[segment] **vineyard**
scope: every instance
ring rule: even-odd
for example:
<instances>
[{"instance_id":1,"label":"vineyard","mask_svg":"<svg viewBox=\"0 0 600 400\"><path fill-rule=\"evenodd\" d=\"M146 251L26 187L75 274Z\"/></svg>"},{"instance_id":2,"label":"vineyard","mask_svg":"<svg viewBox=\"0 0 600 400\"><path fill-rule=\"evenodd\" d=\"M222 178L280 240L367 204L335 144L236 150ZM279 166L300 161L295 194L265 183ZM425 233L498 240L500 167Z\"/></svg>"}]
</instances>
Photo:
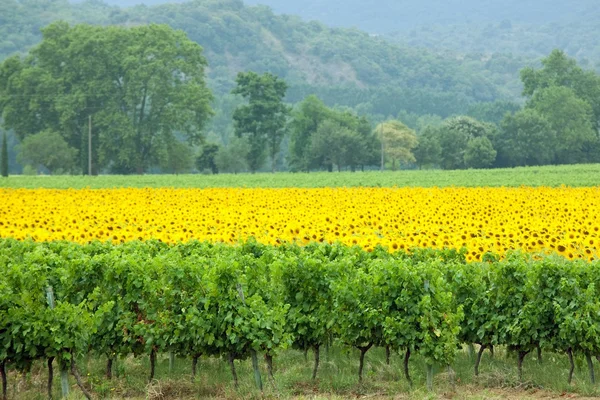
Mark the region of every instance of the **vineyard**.
<instances>
[{"instance_id":1,"label":"vineyard","mask_svg":"<svg viewBox=\"0 0 600 400\"><path fill-rule=\"evenodd\" d=\"M29 371L35 363L45 363L48 373L47 390L51 398L55 363L64 382L71 373L88 399L95 395L79 372L77 360L87 353L106 360L106 378L111 378L114 365L129 356L149 355L148 380L154 379L157 354L166 353L189 359L194 376L199 357L220 357L228 363L234 388L238 383L236 360L251 359L256 385L277 381L277 359L284 349L296 349L315 354L311 379L318 379L321 353L333 343L360 350L358 359L346 361L356 366L356 382L364 382L363 368L372 348L403 353L402 376L409 383L416 367L410 363L415 356L425 361L426 387L432 388L435 368L452 374L452 366L462 345L479 350L473 364L473 375L487 367L480 363L482 352L504 347L514 355L514 367L522 379L524 358L530 353L551 352L569 359L568 381L572 381L576 360L586 360L590 380L594 382L594 361L600 354L600 264L561 257L508 253L501 259L488 253L481 262L467 262L464 251L416 249L391 253L379 245L370 251L338 244L321 244L269 246L252 240L234 245L193 241L171 245L156 240L127 242L123 244L19 241L7 238L0 241L0 264L3 278L0 282L0 363L5 397L7 392L7 371ZM263 359L268 374L261 373Z\"/></svg>"}]
</instances>

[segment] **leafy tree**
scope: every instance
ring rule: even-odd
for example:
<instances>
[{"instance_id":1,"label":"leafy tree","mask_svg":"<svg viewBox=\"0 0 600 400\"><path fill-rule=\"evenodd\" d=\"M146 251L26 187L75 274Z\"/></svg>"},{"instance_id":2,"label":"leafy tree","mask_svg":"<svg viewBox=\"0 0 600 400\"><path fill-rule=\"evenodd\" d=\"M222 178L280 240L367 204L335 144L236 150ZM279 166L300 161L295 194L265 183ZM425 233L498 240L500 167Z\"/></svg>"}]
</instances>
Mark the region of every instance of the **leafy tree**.
<instances>
[{"instance_id":1,"label":"leafy tree","mask_svg":"<svg viewBox=\"0 0 600 400\"><path fill-rule=\"evenodd\" d=\"M554 87L564 87L572 90L574 96L588 103L594 115L589 117L593 125L596 129L600 128L600 77L593 71L586 71L581 68L574 59L568 58L566 54L560 50L554 50L550 55L542 60L542 69L536 70L530 67L524 68L521 72L521 77L524 87L523 94L530 98L534 98L537 92Z\"/></svg>"},{"instance_id":2,"label":"leafy tree","mask_svg":"<svg viewBox=\"0 0 600 400\"><path fill-rule=\"evenodd\" d=\"M285 133L285 128L289 111L287 106L283 102L287 88L285 81L270 73L259 75L254 72L238 73L236 80L237 85L231 93L240 95L248 100L248 104L240 106L236 109L233 116L235 133L239 137L247 137L250 147L247 157L248 165L251 171L255 172L263 165L265 148L268 148L272 163L272 173L276 168L276 157L280 150L281 142Z\"/></svg>"},{"instance_id":3,"label":"leafy tree","mask_svg":"<svg viewBox=\"0 0 600 400\"><path fill-rule=\"evenodd\" d=\"M440 145L442 150L441 155L441 165L443 169L462 169L466 167L465 160L465 152L470 141L476 138L485 137L489 139L495 137L495 127L490 124L480 122L472 118L463 116L459 116L446 120L439 130Z\"/></svg>"},{"instance_id":4,"label":"leafy tree","mask_svg":"<svg viewBox=\"0 0 600 400\"><path fill-rule=\"evenodd\" d=\"M243 138L233 138L227 146L220 147L215 156L215 164L218 170L222 172L237 173L242 172L247 170L248 166L246 161L248 157L249 147L247 139Z\"/></svg>"},{"instance_id":5,"label":"leafy tree","mask_svg":"<svg viewBox=\"0 0 600 400\"><path fill-rule=\"evenodd\" d=\"M213 143L209 143L202 146L202 151L200 155L196 160L196 166L200 172L208 169L214 174L218 174L219 170L215 162L216 155L217 155L220 149L219 145Z\"/></svg>"},{"instance_id":6,"label":"leafy tree","mask_svg":"<svg viewBox=\"0 0 600 400\"><path fill-rule=\"evenodd\" d=\"M392 160L392 170L396 170L396 162L400 163L408 163L417 161L412 151L418 144L418 140L414 130L409 128L401 122L396 120L391 120L382 123L377 126L376 131L382 144L382 162L384 156ZM384 165L381 166L383 170Z\"/></svg>"},{"instance_id":7,"label":"leafy tree","mask_svg":"<svg viewBox=\"0 0 600 400\"><path fill-rule=\"evenodd\" d=\"M428 125L418 136L418 144L413 151L417 165L421 168L424 166L430 166L439 165L441 160L441 154L442 150L439 139L438 129Z\"/></svg>"},{"instance_id":8,"label":"leafy tree","mask_svg":"<svg viewBox=\"0 0 600 400\"><path fill-rule=\"evenodd\" d=\"M4 122L7 127L13 128L20 139L48 129L60 133L69 146L77 150L82 167L87 163L87 135L90 115L93 123L92 138L93 161L96 170L107 167L121 173L142 172L160 161L162 144L176 142L175 131L194 144L202 139L201 130L211 113L210 105L211 95L205 84L204 73L206 62L200 46L188 39L186 35L165 25L145 25L129 28L82 25L70 26L62 21L44 28L42 42L31 50L25 59L14 57L5 61L0 68L0 104L3 108Z\"/></svg>"},{"instance_id":9,"label":"leafy tree","mask_svg":"<svg viewBox=\"0 0 600 400\"><path fill-rule=\"evenodd\" d=\"M70 147L60 134L50 130L46 130L37 134L27 136L21 143L18 155L18 159L21 164L30 164L36 167L42 166L48 169L50 173L61 172L71 172L75 165L76 150Z\"/></svg>"},{"instance_id":10,"label":"leafy tree","mask_svg":"<svg viewBox=\"0 0 600 400\"><path fill-rule=\"evenodd\" d=\"M485 168L489 168L494 162L496 158L497 152L488 138L484 136L479 137L475 137L468 142L465 151L464 158L465 166L468 168L476 168L480 169Z\"/></svg>"},{"instance_id":11,"label":"leafy tree","mask_svg":"<svg viewBox=\"0 0 600 400\"><path fill-rule=\"evenodd\" d=\"M8 148L6 132L3 133L2 145L0 153L0 175L3 177L8 177L9 172L8 155Z\"/></svg>"},{"instance_id":12,"label":"leafy tree","mask_svg":"<svg viewBox=\"0 0 600 400\"><path fill-rule=\"evenodd\" d=\"M189 144L179 141L175 141L167 145L167 151L161 165L162 169L171 173L176 174L190 172L194 164L194 157L193 150Z\"/></svg>"},{"instance_id":13,"label":"leafy tree","mask_svg":"<svg viewBox=\"0 0 600 400\"><path fill-rule=\"evenodd\" d=\"M547 119L535 110L530 108L526 108L512 115L507 115L501 123L501 135L499 140L497 165L501 167L544 165L552 163L554 159L555 145L557 140L555 132Z\"/></svg>"},{"instance_id":14,"label":"leafy tree","mask_svg":"<svg viewBox=\"0 0 600 400\"><path fill-rule=\"evenodd\" d=\"M593 113L591 106L585 101L577 97L572 89L562 86L556 86L543 89L537 91L528 103L528 106L547 119L552 131L556 133L556 139L553 143L555 153L554 162L559 163L574 163L586 161L584 149L598 141L598 135L592 123Z\"/></svg>"},{"instance_id":15,"label":"leafy tree","mask_svg":"<svg viewBox=\"0 0 600 400\"><path fill-rule=\"evenodd\" d=\"M315 133L322 122L331 116L332 112L319 98L314 95L310 95L301 102L292 113L292 119L290 123L291 140L290 141L290 163L293 170L309 172L311 164L310 155L311 136Z\"/></svg>"},{"instance_id":16,"label":"leafy tree","mask_svg":"<svg viewBox=\"0 0 600 400\"><path fill-rule=\"evenodd\" d=\"M310 148L310 152L312 160L312 165L318 168L324 168L328 171L332 173L334 164L341 163L345 155L340 148L343 144L343 138L351 135L350 131L335 121L331 120L327 120L318 126L317 131L311 137Z\"/></svg>"}]
</instances>

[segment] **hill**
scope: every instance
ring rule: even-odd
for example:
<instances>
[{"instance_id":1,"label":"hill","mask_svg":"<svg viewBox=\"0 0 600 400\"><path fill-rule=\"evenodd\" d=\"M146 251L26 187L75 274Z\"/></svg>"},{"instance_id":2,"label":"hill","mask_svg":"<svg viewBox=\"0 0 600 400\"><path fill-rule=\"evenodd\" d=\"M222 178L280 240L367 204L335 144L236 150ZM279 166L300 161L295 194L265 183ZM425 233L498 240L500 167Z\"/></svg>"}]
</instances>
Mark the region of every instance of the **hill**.
<instances>
[{"instance_id":1,"label":"hill","mask_svg":"<svg viewBox=\"0 0 600 400\"><path fill-rule=\"evenodd\" d=\"M459 59L438 55L431 52L391 43L383 38L356 29L330 28L319 22L306 22L298 17L275 14L270 8L263 6L246 6L239 0L197 0L180 4L168 4L157 6L140 6L122 9L96 0L73 4L65 0L38 1L30 0L6 0L0 7L0 59L16 52L22 52L40 40L39 29L53 21L61 19L73 23L115 24L127 26L150 23L164 23L186 32L189 37L203 46L210 65L209 78L211 86L217 95L229 93L236 72L245 70L270 71L284 78L290 85L288 101L295 102L314 92L329 104L353 107L366 114L396 115L402 110L417 114L436 114L443 116L464 112L474 103L518 96L520 89L516 72L525 63L521 58L508 63L502 60L494 69L495 59Z\"/></svg>"}]
</instances>

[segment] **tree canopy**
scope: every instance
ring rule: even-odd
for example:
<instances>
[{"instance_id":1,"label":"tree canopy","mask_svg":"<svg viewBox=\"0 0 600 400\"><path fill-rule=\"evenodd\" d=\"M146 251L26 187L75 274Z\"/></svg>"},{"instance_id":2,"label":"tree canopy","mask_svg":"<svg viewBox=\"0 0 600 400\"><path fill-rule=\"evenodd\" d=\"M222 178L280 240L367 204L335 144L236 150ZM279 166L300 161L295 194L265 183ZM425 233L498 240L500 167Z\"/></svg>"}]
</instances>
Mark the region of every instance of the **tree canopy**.
<instances>
[{"instance_id":1,"label":"tree canopy","mask_svg":"<svg viewBox=\"0 0 600 400\"><path fill-rule=\"evenodd\" d=\"M61 134L69 147L76 150L80 161L81 171L85 171L88 158L88 131L92 125L92 158L95 170L106 168L119 173L143 173L151 166L159 163L163 150L177 140L176 133L193 143L202 141L202 129L212 112L210 107L211 93L206 86L204 73L206 62L199 45L189 40L184 33L163 25L151 25L129 28L82 25L71 26L65 23L54 23L43 30L44 40L24 58L14 57L6 60L0 68L0 102L6 127L14 130L20 140L48 129Z\"/></svg>"}]
</instances>

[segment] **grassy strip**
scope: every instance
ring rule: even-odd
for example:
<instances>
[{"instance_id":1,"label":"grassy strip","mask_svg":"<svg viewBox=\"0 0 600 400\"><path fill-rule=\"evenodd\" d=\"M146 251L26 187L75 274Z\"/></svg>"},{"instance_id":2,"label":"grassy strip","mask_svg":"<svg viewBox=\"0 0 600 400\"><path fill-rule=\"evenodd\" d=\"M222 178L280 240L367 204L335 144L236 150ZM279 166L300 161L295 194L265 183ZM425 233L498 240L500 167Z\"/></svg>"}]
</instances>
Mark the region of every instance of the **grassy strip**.
<instances>
[{"instance_id":1,"label":"grassy strip","mask_svg":"<svg viewBox=\"0 0 600 400\"><path fill-rule=\"evenodd\" d=\"M600 186L600 164L584 165L531 167L508 169L447 171L436 170L381 172L303 173L252 174L186 175L157 175L127 176L105 175L95 177L77 176L12 176L0 180L0 187L13 188L50 188L61 189L76 188L164 187L190 188L225 187L272 187L276 188L291 187L444 187L452 186L471 187L487 186L491 187L546 186L554 187L564 185L576 187Z\"/></svg>"},{"instance_id":2,"label":"grassy strip","mask_svg":"<svg viewBox=\"0 0 600 400\"><path fill-rule=\"evenodd\" d=\"M391 365L385 365L385 349L375 349L367 356L364 384L357 384L358 351L335 345L327 357L324 353L320 377L314 383L310 378L312 366L311 359L305 361L303 353L291 350L284 351L276 358L275 387L270 383L265 385L264 396L255 388L250 360L236 362L240 381L239 390L234 389L226 359L200 358L197 378L191 382L191 360L179 358L169 373L169 354L159 354L157 366L157 379L150 383L146 382L149 362L148 357L129 358L119 361L113 379L109 381L104 376L106 363L104 357L92 357L88 364L82 359L79 363L91 391L99 398L154 399L199 399L203 398L226 399L277 398L289 399L398 398L425 399L440 398L479 399L528 399L590 396L600 396L600 389L588 383L584 359L578 359L573 385L567 385L568 361L566 355L547 353L541 366L534 356L525 361L525 382L519 383L516 373L516 361L499 348L492 359L488 352L483 356L480 377L473 376L473 362L466 351L460 353L454 366L456 385L452 384L445 369L436 368L433 394L425 390L425 363L417 356L410 365L414 387L410 387L402 375L402 355L392 354ZM44 384L47 372L42 362L35 364L30 374L20 377L13 373L9 378L9 397L27 400L45 398ZM73 386L72 399L84 398ZM55 398L59 398L60 387L54 386ZM266 368L261 359L261 370L266 376Z\"/></svg>"}]
</instances>

